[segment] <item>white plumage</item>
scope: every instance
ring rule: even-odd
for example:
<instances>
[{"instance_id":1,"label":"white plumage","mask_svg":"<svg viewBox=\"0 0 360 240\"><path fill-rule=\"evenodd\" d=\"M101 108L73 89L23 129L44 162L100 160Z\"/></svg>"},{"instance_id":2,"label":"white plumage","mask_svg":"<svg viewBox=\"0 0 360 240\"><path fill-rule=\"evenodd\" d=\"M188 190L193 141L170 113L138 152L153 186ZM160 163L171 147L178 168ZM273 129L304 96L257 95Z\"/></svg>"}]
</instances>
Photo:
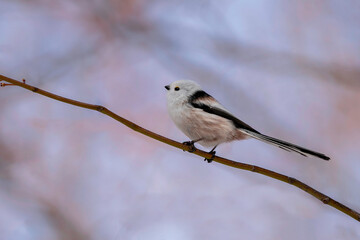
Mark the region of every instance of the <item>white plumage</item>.
<instances>
[{"instance_id":1,"label":"white plumage","mask_svg":"<svg viewBox=\"0 0 360 240\"><path fill-rule=\"evenodd\" d=\"M226 142L245 139L251 137L276 146L288 151L293 151L305 156L312 155L327 160L331 159L325 155L281 140L264 135L254 129L234 116L227 110L216 100L211 96L202 90L198 84L192 81L186 80L182 80L174 82L164 87L167 89L167 105L170 116L178 128L192 141L206 147L214 147L211 154L218 144Z\"/></svg>"}]
</instances>

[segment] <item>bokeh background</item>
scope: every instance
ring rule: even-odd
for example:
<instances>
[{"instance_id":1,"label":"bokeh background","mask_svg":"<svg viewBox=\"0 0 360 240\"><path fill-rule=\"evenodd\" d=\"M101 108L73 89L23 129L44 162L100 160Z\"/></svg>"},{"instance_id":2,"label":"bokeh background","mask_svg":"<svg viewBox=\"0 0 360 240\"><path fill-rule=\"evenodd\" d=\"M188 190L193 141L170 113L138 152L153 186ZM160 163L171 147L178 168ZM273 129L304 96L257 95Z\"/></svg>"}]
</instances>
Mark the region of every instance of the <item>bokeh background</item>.
<instances>
[{"instance_id":1,"label":"bokeh background","mask_svg":"<svg viewBox=\"0 0 360 240\"><path fill-rule=\"evenodd\" d=\"M223 145L218 148L218 154L228 158L265 167L299 179L360 212L360 56L360 2L355 0L342 1L328 0L300 1L275 0L271 1L240 1L232 0L214 1L76 0L0 0L0 73L20 80L24 77L28 83L58 94L82 101L103 105L122 116L150 130L179 141L187 140L171 121L167 113L164 85L179 79L193 79L237 116L261 132L325 153L333 158L330 162L304 157L252 140ZM0 88L0 239L12 240L53 239L218 239L360 239L360 223L294 187L260 175L230 168L217 163L207 164L201 158L178 150L136 133L115 121L98 113L57 102L17 87Z\"/></svg>"}]
</instances>

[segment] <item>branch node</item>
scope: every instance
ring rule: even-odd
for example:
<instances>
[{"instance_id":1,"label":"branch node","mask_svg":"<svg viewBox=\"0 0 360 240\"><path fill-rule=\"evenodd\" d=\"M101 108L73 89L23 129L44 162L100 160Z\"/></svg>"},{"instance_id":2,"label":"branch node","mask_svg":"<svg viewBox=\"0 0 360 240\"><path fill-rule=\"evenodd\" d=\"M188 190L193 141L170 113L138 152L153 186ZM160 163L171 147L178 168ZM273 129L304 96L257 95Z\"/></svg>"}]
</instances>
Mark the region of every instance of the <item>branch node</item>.
<instances>
[{"instance_id":1,"label":"branch node","mask_svg":"<svg viewBox=\"0 0 360 240\"><path fill-rule=\"evenodd\" d=\"M37 92L39 89L37 87L33 87L32 90L33 92Z\"/></svg>"},{"instance_id":2,"label":"branch node","mask_svg":"<svg viewBox=\"0 0 360 240\"><path fill-rule=\"evenodd\" d=\"M256 172L256 167L254 166L253 165L251 169L250 169L252 172Z\"/></svg>"},{"instance_id":3,"label":"branch node","mask_svg":"<svg viewBox=\"0 0 360 240\"><path fill-rule=\"evenodd\" d=\"M293 184L296 180L295 178L289 177L288 178L288 182L289 184Z\"/></svg>"},{"instance_id":4,"label":"branch node","mask_svg":"<svg viewBox=\"0 0 360 240\"><path fill-rule=\"evenodd\" d=\"M328 204L330 200L330 198L329 197L325 197L320 200L325 204Z\"/></svg>"},{"instance_id":5,"label":"branch node","mask_svg":"<svg viewBox=\"0 0 360 240\"><path fill-rule=\"evenodd\" d=\"M96 107L96 110L100 112L104 111L105 109L105 107L99 105L99 106Z\"/></svg>"}]
</instances>

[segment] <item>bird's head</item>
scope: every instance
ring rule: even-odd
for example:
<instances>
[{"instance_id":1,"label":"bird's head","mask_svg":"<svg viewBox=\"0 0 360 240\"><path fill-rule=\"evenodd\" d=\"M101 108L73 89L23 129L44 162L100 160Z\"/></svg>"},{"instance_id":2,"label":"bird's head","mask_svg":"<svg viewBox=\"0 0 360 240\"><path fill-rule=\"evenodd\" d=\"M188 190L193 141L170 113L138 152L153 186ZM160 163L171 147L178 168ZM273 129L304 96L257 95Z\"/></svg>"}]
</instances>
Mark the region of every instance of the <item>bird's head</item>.
<instances>
[{"instance_id":1,"label":"bird's head","mask_svg":"<svg viewBox=\"0 0 360 240\"><path fill-rule=\"evenodd\" d=\"M170 84L171 85L166 85L165 87L167 91L167 98L168 102L178 103L182 103L188 101L189 97L191 96L197 91L201 90L201 87L196 82L188 80L179 80L181 81L176 81Z\"/></svg>"}]
</instances>

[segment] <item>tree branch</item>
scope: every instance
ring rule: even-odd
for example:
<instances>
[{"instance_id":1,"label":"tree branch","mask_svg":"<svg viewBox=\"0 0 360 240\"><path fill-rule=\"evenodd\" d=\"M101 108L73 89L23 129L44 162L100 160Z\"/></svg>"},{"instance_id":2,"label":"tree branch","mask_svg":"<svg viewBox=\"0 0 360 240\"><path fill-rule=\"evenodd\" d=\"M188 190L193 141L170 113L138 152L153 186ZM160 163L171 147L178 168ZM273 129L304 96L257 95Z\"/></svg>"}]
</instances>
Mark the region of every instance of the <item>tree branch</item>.
<instances>
[{"instance_id":1,"label":"tree branch","mask_svg":"<svg viewBox=\"0 0 360 240\"><path fill-rule=\"evenodd\" d=\"M136 124L114 113L101 105L95 105L82 102L56 95L25 83L25 81L22 82L0 75L0 81L5 81L47 97L72 105L97 111L110 117L125 125L133 130L159 141L182 150L187 151L192 150L191 147L184 145L183 144L162 136L143 128ZM301 189L326 204L335 208L360 222L360 214L357 212L333 199L296 179L258 166L238 162L217 156L216 155L213 161L232 167L244 170L255 172L278 180L295 186ZM192 153L205 158L211 158L212 154L197 149ZM2 84L2 86L7 86L7 84Z\"/></svg>"}]
</instances>

